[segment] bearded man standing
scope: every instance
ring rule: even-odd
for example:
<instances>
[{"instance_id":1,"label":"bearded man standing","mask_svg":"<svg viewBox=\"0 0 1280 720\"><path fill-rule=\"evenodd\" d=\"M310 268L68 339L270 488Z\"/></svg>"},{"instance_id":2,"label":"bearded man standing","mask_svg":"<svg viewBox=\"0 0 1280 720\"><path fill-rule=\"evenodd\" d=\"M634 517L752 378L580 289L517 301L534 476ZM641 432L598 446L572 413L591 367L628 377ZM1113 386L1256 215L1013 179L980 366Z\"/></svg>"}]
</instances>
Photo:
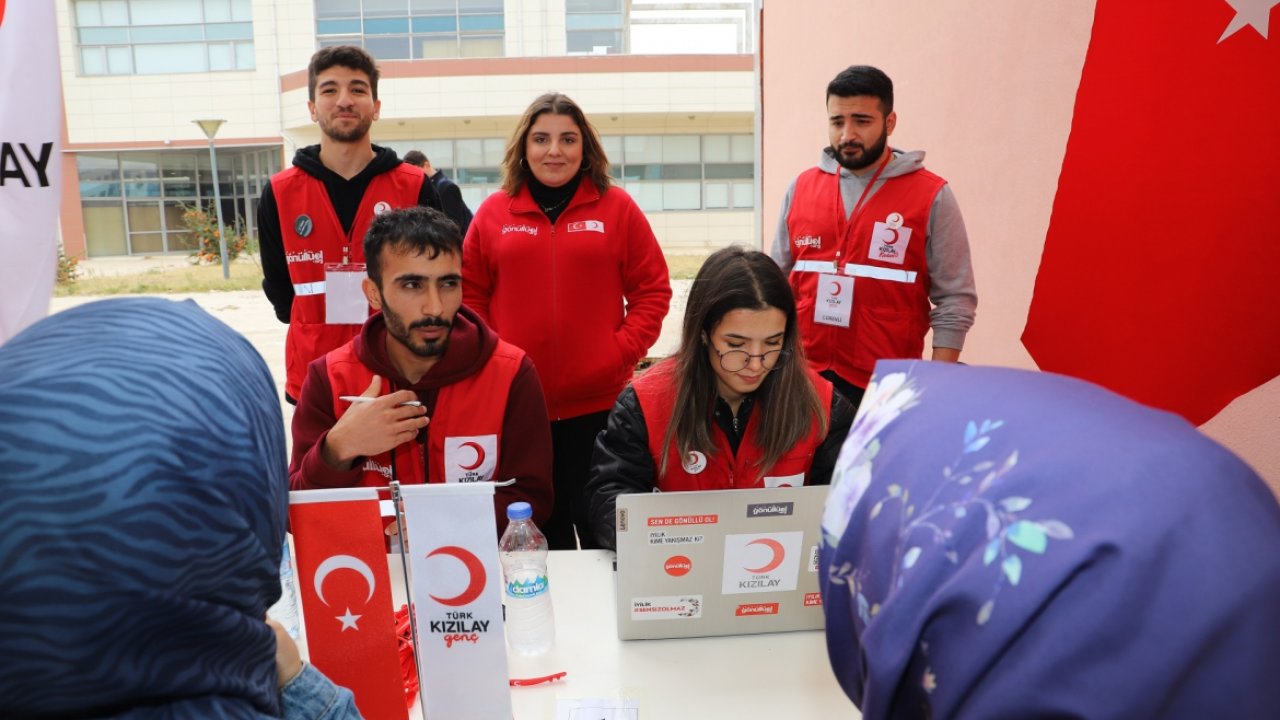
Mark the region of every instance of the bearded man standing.
<instances>
[{"instance_id":1,"label":"bearded man standing","mask_svg":"<svg viewBox=\"0 0 1280 720\"><path fill-rule=\"evenodd\" d=\"M371 144L369 130L381 111L377 91L379 72L372 56L359 47L337 46L320 49L313 55L308 68L309 96L308 109L321 131L320 144L298 149L291 167L273 176L263 191L257 212L263 274L263 289L279 320L289 325L285 351L287 401L296 402L309 362L344 344L357 333L370 310L360 289L364 259L361 241L373 217L392 209L420 205L441 208L437 193L420 168L402 163L393 150Z\"/></svg>"},{"instance_id":2,"label":"bearded man standing","mask_svg":"<svg viewBox=\"0 0 1280 720\"><path fill-rule=\"evenodd\" d=\"M789 187L783 202L771 256L788 274L796 298L800 335L809 364L857 407L879 358L921 358L926 332L933 330L932 360L957 361L975 314L977 299L967 236L956 198L945 180L923 168L923 151L903 152L886 144L896 125L892 80L872 66L851 66L829 82L826 95L829 139L817 166L802 173Z\"/></svg>"}]
</instances>

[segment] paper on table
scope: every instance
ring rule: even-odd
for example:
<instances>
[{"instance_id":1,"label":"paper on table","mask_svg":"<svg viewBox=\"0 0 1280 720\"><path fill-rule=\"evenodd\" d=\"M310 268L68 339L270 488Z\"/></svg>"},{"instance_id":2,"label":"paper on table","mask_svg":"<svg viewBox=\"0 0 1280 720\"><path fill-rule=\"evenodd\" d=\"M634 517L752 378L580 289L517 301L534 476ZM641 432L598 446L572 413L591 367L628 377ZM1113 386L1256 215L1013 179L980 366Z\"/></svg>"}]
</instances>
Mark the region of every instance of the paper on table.
<instances>
[{"instance_id":1,"label":"paper on table","mask_svg":"<svg viewBox=\"0 0 1280 720\"><path fill-rule=\"evenodd\" d=\"M557 698L555 720L640 720L639 701L631 698Z\"/></svg>"}]
</instances>

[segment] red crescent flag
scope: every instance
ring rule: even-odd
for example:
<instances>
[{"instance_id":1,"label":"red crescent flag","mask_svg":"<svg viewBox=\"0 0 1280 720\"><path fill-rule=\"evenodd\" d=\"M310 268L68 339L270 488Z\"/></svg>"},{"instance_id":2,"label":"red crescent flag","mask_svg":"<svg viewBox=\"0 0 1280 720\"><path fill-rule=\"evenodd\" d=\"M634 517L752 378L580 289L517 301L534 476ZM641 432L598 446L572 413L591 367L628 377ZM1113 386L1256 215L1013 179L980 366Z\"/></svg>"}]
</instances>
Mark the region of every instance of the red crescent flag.
<instances>
[{"instance_id":1,"label":"red crescent flag","mask_svg":"<svg viewBox=\"0 0 1280 720\"><path fill-rule=\"evenodd\" d=\"M1147 404L1179 413L1196 425L1206 422L1235 398L1280 375L1280 314L1274 308L1280 262L1280 12L1274 11L1280 0L1193 0L1172 6L1159 0L1098 0L1049 228L1022 341L1041 369L1081 377Z\"/></svg>"},{"instance_id":2,"label":"red crescent flag","mask_svg":"<svg viewBox=\"0 0 1280 720\"><path fill-rule=\"evenodd\" d=\"M494 484L489 482L451 482L402 487L404 522L410 549L410 596L417 627L416 655L421 672L423 707L430 720L468 720L512 718L512 714L501 590L503 583L495 537Z\"/></svg>"},{"instance_id":3,"label":"red crescent flag","mask_svg":"<svg viewBox=\"0 0 1280 720\"><path fill-rule=\"evenodd\" d=\"M290 493L290 519L296 553L297 575L310 661L334 682L351 690L361 714L366 718L407 720L406 692L401 669L383 526L376 490L362 489L294 491Z\"/></svg>"}]
</instances>

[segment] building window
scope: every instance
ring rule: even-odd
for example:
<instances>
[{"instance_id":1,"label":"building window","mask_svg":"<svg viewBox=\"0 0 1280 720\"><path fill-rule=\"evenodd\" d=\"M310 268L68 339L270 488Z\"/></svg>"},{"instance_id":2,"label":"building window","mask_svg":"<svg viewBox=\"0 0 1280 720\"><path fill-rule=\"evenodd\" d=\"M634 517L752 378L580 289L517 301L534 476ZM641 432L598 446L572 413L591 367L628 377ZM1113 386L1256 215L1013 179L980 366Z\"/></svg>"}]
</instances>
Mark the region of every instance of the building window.
<instances>
[{"instance_id":1,"label":"building window","mask_svg":"<svg viewBox=\"0 0 1280 720\"><path fill-rule=\"evenodd\" d=\"M190 73L255 69L251 0L189 0L182 2L159 0L73 0L77 53L81 75L112 75Z\"/></svg>"},{"instance_id":2,"label":"building window","mask_svg":"<svg viewBox=\"0 0 1280 720\"><path fill-rule=\"evenodd\" d=\"M503 57L505 24L502 0L316 0L317 43L321 47L346 44L364 47L378 60L472 57Z\"/></svg>"},{"instance_id":3,"label":"building window","mask_svg":"<svg viewBox=\"0 0 1280 720\"><path fill-rule=\"evenodd\" d=\"M213 210L215 183L207 150L177 150L150 152L77 153L77 165L88 255L92 257L136 254L191 253L196 242L181 220L185 206L201 206ZM221 195L224 220L228 227L239 224L254 237L257 205L265 181L280 168L280 148L218 149L218 190Z\"/></svg>"},{"instance_id":4,"label":"building window","mask_svg":"<svg viewBox=\"0 0 1280 720\"><path fill-rule=\"evenodd\" d=\"M718 134L714 135L652 135L602 136L601 140L606 156L610 159L611 175L646 212L697 210L750 210L754 208L754 136L750 134ZM460 187L465 201L474 211L487 196L500 190L502 160L507 140L503 138L401 141L382 142L402 156L415 148L426 155L434 169L442 171Z\"/></svg>"},{"instance_id":5,"label":"building window","mask_svg":"<svg viewBox=\"0 0 1280 720\"><path fill-rule=\"evenodd\" d=\"M754 208L754 140L752 134L727 135L639 135L602 139L613 166L613 174L646 212L708 209L729 210L745 210Z\"/></svg>"},{"instance_id":6,"label":"building window","mask_svg":"<svg viewBox=\"0 0 1280 720\"><path fill-rule=\"evenodd\" d=\"M622 0L566 0L565 17L567 52L571 54L617 54L626 52L626 16Z\"/></svg>"},{"instance_id":7,"label":"building window","mask_svg":"<svg viewBox=\"0 0 1280 720\"><path fill-rule=\"evenodd\" d=\"M691 3L684 0L632 0L629 4L627 52L637 54L752 54L756 46L755 5L754 0L703 0Z\"/></svg>"}]
</instances>

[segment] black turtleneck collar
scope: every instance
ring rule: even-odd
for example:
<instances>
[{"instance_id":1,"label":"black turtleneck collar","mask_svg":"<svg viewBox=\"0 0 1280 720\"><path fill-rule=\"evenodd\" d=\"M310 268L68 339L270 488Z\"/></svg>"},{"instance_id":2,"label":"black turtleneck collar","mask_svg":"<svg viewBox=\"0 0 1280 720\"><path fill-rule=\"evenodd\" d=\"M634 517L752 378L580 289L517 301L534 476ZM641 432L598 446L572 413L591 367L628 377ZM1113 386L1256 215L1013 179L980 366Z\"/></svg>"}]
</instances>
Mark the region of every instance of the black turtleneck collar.
<instances>
[{"instance_id":1,"label":"black turtleneck collar","mask_svg":"<svg viewBox=\"0 0 1280 720\"><path fill-rule=\"evenodd\" d=\"M717 424L727 437L735 458L747 426L754 404L754 395L744 395L736 416L724 399L717 395L715 399L713 416Z\"/></svg>"},{"instance_id":2,"label":"black turtleneck collar","mask_svg":"<svg viewBox=\"0 0 1280 720\"><path fill-rule=\"evenodd\" d=\"M570 181L559 187L550 187L543 184L530 173L528 179L528 185L531 196L553 225L567 207L571 199L579 187L582 177L581 173L574 176Z\"/></svg>"}]
</instances>

